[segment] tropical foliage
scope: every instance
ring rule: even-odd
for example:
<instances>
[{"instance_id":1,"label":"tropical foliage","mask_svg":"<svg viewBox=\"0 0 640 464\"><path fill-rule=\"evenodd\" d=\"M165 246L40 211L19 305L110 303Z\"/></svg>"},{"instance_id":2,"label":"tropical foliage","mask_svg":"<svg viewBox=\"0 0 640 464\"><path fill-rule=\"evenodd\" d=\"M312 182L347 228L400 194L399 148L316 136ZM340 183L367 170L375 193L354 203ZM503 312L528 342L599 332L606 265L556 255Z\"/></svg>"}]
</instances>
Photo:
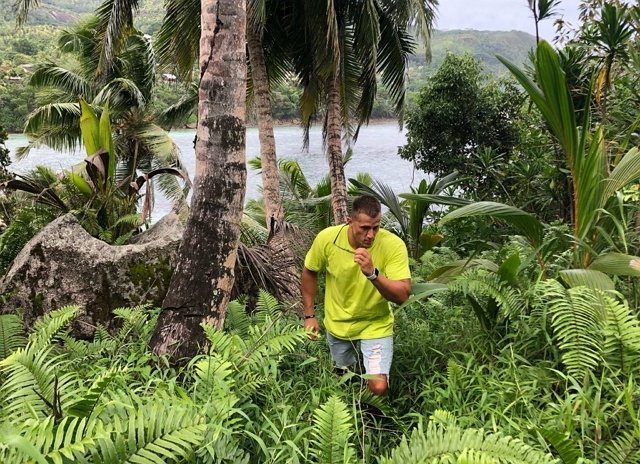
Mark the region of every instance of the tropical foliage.
<instances>
[{"instance_id":1,"label":"tropical foliage","mask_svg":"<svg viewBox=\"0 0 640 464\"><path fill-rule=\"evenodd\" d=\"M401 236L411 253L413 297L403 305L395 308L395 343L389 397L370 397L360 365L341 376L335 375L326 343L308 340L293 306L251 286L238 286L221 328L203 324L203 351L178 365L148 349L160 312L148 307L114 309L114 329L97 326L91 340L76 339L72 323L82 310L72 305L47 314L26 331L21 313L5 307L0 318L0 462L235 462L401 463L424 462L619 463L640 461L640 413L638 409L640 337L638 277L640 273L638 111L638 7L592 0L582 2L583 22L560 52L541 40L525 68L500 58L522 89L486 85L472 59L450 57L425 90L410 124L430 103L442 130L429 133L429 125L409 124L410 140L428 140L424 147L447 147L447 157L425 161L442 163L436 175L401 193L364 173L350 180L347 196L368 192L384 204L383 225ZM124 217L136 208L115 211L92 202L97 197L123 198L117 179L126 179L127 144L119 145L128 113L119 109L119 98L132 97L125 73L106 81L86 79L90 102L69 99L64 108L75 108L89 157L81 168L65 173L65 182L44 169L11 182L35 193L38 201L15 207L14 221L0 238L0 265L25 235L62 210L83 211L95 220ZM317 24L346 26L343 42L332 51L312 49L307 68L291 68L308 79L300 94L311 110L312 96L325 97L340 61L347 85L369 68L351 45L376 45L355 20L381 20L390 11L361 11L387 2L362 3L347 12L318 1L309 7L337 14ZM297 162L279 159L279 189L290 251L301 261L308 239L331 222L331 177L312 185ZM257 287L270 288L286 301L286 272L266 247L269 237L264 202L255 199L246 205L238 257L267 271ZM466 111L445 121L436 89L462 88ZM374 81L364 79L368 87L342 97L342 110L363 116ZM558 1L529 1L536 24L557 14ZM112 51L114 73L130 46L143 44L133 30ZM76 31L74 40L103 51L105 42ZM510 111L498 136L481 123L498 121L502 107ZM94 63L111 61L102 53L91 53L91 76L100 76ZM82 205L71 203L62 186L76 189ZM104 222L101 230L115 230L117 222ZM252 10L256 27L261 9ZM382 23L369 21L369 33Z\"/></svg>"}]
</instances>

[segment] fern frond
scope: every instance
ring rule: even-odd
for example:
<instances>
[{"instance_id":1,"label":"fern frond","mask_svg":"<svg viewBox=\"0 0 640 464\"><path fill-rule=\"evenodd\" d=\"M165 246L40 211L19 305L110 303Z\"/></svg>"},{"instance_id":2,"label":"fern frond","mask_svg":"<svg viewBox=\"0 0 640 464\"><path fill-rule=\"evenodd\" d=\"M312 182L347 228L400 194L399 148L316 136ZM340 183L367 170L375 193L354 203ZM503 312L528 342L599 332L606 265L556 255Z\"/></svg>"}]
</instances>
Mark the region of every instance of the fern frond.
<instances>
[{"instance_id":1,"label":"fern frond","mask_svg":"<svg viewBox=\"0 0 640 464\"><path fill-rule=\"evenodd\" d=\"M23 318L18 314L4 314L0 316L0 360L4 359L19 348L26 346L27 339L24 334Z\"/></svg>"},{"instance_id":2,"label":"fern frond","mask_svg":"<svg viewBox=\"0 0 640 464\"><path fill-rule=\"evenodd\" d=\"M52 347L38 351L28 348L19 349L0 363L0 372L4 373L6 379L0 387L0 397L4 400L0 408L0 416L5 418L12 423L19 423L29 418L43 418L50 414L49 408L46 401L53 402L54 388L56 381L56 373L62 371L62 356L51 356Z\"/></svg>"},{"instance_id":3,"label":"fern frond","mask_svg":"<svg viewBox=\"0 0 640 464\"><path fill-rule=\"evenodd\" d=\"M109 434L102 421L89 421L85 418L74 418L66 417L57 422L52 416L42 420L30 420L25 423L24 438L42 455L46 458L44 462L51 462L58 464L73 461L86 462L85 457L91 448L95 447L98 439L108 439Z\"/></svg>"},{"instance_id":4,"label":"fern frond","mask_svg":"<svg viewBox=\"0 0 640 464\"><path fill-rule=\"evenodd\" d=\"M81 313L80 307L76 305L68 305L50 312L46 314L35 323L33 331L30 335L29 339L29 343L36 351L49 345L55 336L71 322L76 317Z\"/></svg>"},{"instance_id":5,"label":"fern frond","mask_svg":"<svg viewBox=\"0 0 640 464\"><path fill-rule=\"evenodd\" d=\"M102 394L106 391L110 384L120 373L119 369L113 368L103 372L95 379L90 387L86 392L82 394L81 398L69 405L66 410L68 416L86 418L91 416Z\"/></svg>"},{"instance_id":6,"label":"fern frond","mask_svg":"<svg viewBox=\"0 0 640 464\"><path fill-rule=\"evenodd\" d=\"M259 365L263 364L266 358L278 356L288 352L293 352L300 343L307 339L308 335L306 331L300 326L277 324L273 324L267 327L259 325L252 326L249 330L249 338L246 343L247 348L239 362L251 365Z\"/></svg>"},{"instance_id":7,"label":"fern frond","mask_svg":"<svg viewBox=\"0 0 640 464\"><path fill-rule=\"evenodd\" d=\"M430 417L430 419L434 424L439 425L446 427L457 426L457 417L453 414L447 410L437 409L433 413Z\"/></svg>"},{"instance_id":8,"label":"fern frond","mask_svg":"<svg viewBox=\"0 0 640 464\"><path fill-rule=\"evenodd\" d=\"M499 306L502 316L507 319L524 313L526 306L526 301L523 295L515 288L502 280L498 274L481 269L470 269L448 284L451 291L459 292L465 295L482 295L494 299Z\"/></svg>"},{"instance_id":9,"label":"fern frond","mask_svg":"<svg viewBox=\"0 0 640 464\"><path fill-rule=\"evenodd\" d=\"M425 432L421 424L414 430L409 439L403 438L401 444L392 451L390 456L382 459L380 464L409 464L461 462L477 463L542 464L559 463L552 456L539 450L533 448L518 439L496 433L486 433L482 430L451 427L444 428L433 423L429 423Z\"/></svg>"},{"instance_id":10,"label":"fern frond","mask_svg":"<svg viewBox=\"0 0 640 464\"><path fill-rule=\"evenodd\" d=\"M633 373L638 373L638 365L637 361L640 354L640 327L637 317L630 309L626 303L621 303L608 296L604 296L603 300L606 310L607 317L606 324L604 328L604 338L603 356L608 366L614 369L619 369L628 376Z\"/></svg>"},{"instance_id":11,"label":"fern frond","mask_svg":"<svg viewBox=\"0 0 640 464\"><path fill-rule=\"evenodd\" d=\"M600 462L605 462L609 464L635 464L640 463L640 442L631 430L620 433L611 441L604 446L600 454Z\"/></svg>"},{"instance_id":12,"label":"fern frond","mask_svg":"<svg viewBox=\"0 0 640 464\"><path fill-rule=\"evenodd\" d=\"M116 338L121 344L130 338L140 338L148 321L148 311L151 305L141 305L131 308L118 308L113 310L113 314L119 319L123 321L122 327L119 330Z\"/></svg>"},{"instance_id":13,"label":"fern frond","mask_svg":"<svg viewBox=\"0 0 640 464\"><path fill-rule=\"evenodd\" d=\"M277 298L262 289L260 289L256 304L255 318L257 323L264 323L268 317L272 319L276 318L282 314L282 307Z\"/></svg>"},{"instance_id":14,"label":"fern frond","mask_svg":"<svg viewBox=\"0 0 640 464\"><path fill-rule=\"evenodd\" d=\"M546 429L538 429L539 432L545 440L551 444L559 456L564 464L576 464L582 456L582 454L574 441L568 436L556 430Z\"/></svg>"},{"instance_id":15,"label":"fern frond","mask_svg":"<svg viewBox=\"0 0 640 464\"><path fill-rule=\"evenodd\" d=\"M195 363L195 373L197 381L195 388L199 391L204 385L207 395L211 396L213 391L222 390L229 392L234 384L233 365L228 361L222 359L219 356L213 355L204 357Z\"/></svg>"},{"instance_id":16,"label":"fern frond","mask_svg":"<svg viewBox=\"0 0 640 464\"><path fill-rule=\"evenodd\" d=\"M587 371L592 371L602 364L603 358L602 354L604 337L603 332L606 319L606 310L602 292L584 287L575 287L567 290L558 282L554 280L547 280L538 285L539 296L540 300L551 316L551 321L555 337L562 352L562 359L569 373L577 378Z\"/></svg>"},{"instance_id":17,"label":"fern frond","mask_svg":"<svg viewBox=\"0 0 640 464\"><path fill-rule=\"evenodd\" d=\"M168 398L160 396L145 404L140 404L124 418L116 416L111 419L113 432L108 439L97 439L98 446L92 449L90 462L100 464L115 462L128 462L144 464L154 464L168 462L183 462L189 459L203 442L207 428L203 416L195 405L187 400L181 401L174 397Z\"/></svg>"},{"instance_id":18,"label":"fern frond","mask_svg":"<svg viewBox=\"0 0 640 464\"><path fill-rule=\"evenodd\" d=\"M349 413L346 405L341 399L336 396L332 396L326 403L314 411L314 424L311 432L312 438L310 446L310 452L316 459L318 463L342 463L355 462L355 451L350 441L350 439L354 432L353 425L353 419Z\"/></svg>"},{"instance_id":19,"label":"fern frond","mask_svg":"<svg viewBox=\"0 0 640 464\"><path fill-rule=\"evenodd\" d=\"M241 304L237 301L234 300L229 303L225 319L225 328L230 331L238 334L242 336L247 335L251 322L251 318L247 315L246 306Z\"/></svg>"}]
</instances>

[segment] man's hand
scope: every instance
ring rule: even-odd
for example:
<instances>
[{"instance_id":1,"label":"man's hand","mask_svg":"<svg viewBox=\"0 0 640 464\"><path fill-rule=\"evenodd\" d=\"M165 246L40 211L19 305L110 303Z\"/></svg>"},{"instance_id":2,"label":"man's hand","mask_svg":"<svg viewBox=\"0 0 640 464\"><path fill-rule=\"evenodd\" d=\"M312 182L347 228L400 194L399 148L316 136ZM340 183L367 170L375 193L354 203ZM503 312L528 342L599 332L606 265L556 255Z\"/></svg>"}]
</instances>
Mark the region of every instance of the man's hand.
<instances>
[{"instance_id":1,"label":"man's hand","mask_svg":"<svg viewBox=\"0 0 640 464\"><path fill-rule=\"evenodd\" d=\"M365 276L369 276L373 274L374 270L374 265L372 261L371 256L366 248L359 248L355 250L354 258L354 262L358 264L362 272Z\"/></svg>"},{"instance_id":2,"label":"man's hand","mask_svg":"<svg viewBox=\"0 0 640 464\"><path fill-rule=\"evenodd\" d=\"M319 331L319 324L317 318L313 317L314 318L308 318L304 320L304 329L308 332L308 336L310 340L317 340Z\"/></svg>"}]
</instances>

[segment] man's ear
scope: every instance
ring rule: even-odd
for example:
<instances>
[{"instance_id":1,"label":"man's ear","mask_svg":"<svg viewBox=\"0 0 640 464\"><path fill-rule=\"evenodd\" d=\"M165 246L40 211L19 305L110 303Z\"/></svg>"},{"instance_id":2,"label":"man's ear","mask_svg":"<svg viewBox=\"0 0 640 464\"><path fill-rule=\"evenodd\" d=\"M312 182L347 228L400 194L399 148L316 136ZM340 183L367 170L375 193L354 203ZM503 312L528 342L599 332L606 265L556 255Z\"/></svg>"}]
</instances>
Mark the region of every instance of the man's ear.
<instances>
[{"instance_id":1,"label":"man's ear","mask_svg":"<svg viewBox=\"0 0 640 464\"><path fill-rule=\"evenodd\" d=\"M346 220L346 224L349 225L352 223L352 219L351 216L347 216Z\"/></svg>"}]
</instances>

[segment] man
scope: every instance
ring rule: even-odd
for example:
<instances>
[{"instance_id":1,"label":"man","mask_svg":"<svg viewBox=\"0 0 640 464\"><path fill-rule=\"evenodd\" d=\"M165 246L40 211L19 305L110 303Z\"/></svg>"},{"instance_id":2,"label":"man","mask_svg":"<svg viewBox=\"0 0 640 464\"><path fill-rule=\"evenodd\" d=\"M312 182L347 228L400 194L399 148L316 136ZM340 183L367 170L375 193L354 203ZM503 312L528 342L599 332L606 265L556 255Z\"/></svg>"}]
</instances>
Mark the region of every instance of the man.
<instances>
[{"instance_id":1,"label":"man","mask_svg":"<svg viewBox=\"0 0 640 464\"><path fill-rule=\"evenodd\" d=\"M411 286L407 249L402 240L392 233L380 228L381 206L375 197L365 195L355 198L347 223L325 229L318 234L305 258L301 286L304 314L304 326L308 330L317 334L319 327L314 310L314 301L317 291L317 273L326 270L325 308L325 324L330 351L338 369L350 368L356 361L356 348L359 343L366 373L375 376L367 381L372 394L383 395L388 391L390 369L393 353L393 316L388 301L400 304L408 299Z\"/></svg>"}]
</instances>

